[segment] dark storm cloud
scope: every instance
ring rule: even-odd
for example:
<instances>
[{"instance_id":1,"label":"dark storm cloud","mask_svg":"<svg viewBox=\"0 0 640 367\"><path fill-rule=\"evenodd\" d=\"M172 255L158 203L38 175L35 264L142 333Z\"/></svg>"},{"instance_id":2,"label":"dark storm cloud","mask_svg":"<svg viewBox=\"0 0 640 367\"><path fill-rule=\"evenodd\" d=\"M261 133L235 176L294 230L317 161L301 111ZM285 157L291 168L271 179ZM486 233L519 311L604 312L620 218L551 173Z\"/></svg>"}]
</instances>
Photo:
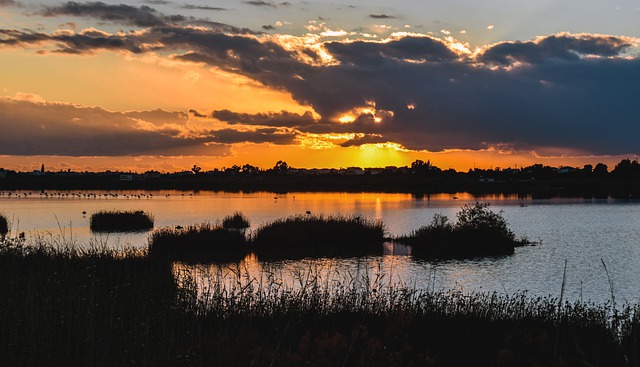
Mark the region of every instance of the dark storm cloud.
<instances>
[{"instance_id":1,"label":"dark storm cloud","mask_svg":"<svg viewBox=\"0 0 640 367\"><path fill-rule=\"evenodd\" d=\"M406 37L396 41L392 41L387 43L376 43L360 41L351 43L331 42L324 45L330 53L341 62L356 66L379 66L383 64L397 64L399 60L429 61L436 62L450 61L458 58L458 55L451 51L448 47L438 40L425 37Z\"/></svg>"},{"instance_id":2,"label":"dark storm cloud","mask_svg":"<svg viewBox=\"0 0 640 367\"><path fill-rule=\"evenodd\" d=\"M346 141L340 144L340 146L345 147L360 146L365 144L369 144L384 143L389 142L389 139L379 135L372 134L368 134L361 137L357 137Z\"/></svg>"},{"instance_id":3,"label":"dark storm cloud","mask_svg":"<svg viewBox=\"0 0 640 367\"><path fill-rule=\"evenodd\" d=\"M268 30L274 30L276 27L272 25L263 25L262 28L264 30L270 31Z\"/></svg>"},{"instance_id":4,"label":"dark storm cloud","mask_svg":"<svg viewBox=\"0 0 640 367\"><path fill-rule=\"evenodd\" d=\"M325 48L342 64L312 70L300 74L304 79L304 84L294 78L276 81L268 72L258 76L263 83L291 91L295 99L311 106L323 117L335 116L356 106L364 106L369 101L375 101L377 109L395 112L393 120L376 125L352 126L352 131L375 133L414 149L442 150L455 148L480 149L490 146L505 145L520 149L560 148L577 150L589 154L618 154L637 153L640 149L635 138L640 132L640 119L635 108L640 82L640 62L638 58L611 57L631 46L631 41L625 38L593 35L563 35L537 39L535 46L547 51L537 53L538 62L525 65L509 64L513 68L490 68L499 59L493 46L476 58L459 57L447 49L443 43L434 39L420 40L409 38L387 43L328 43ZM533 53L526 52L510 61L533 60ZM558 44L566 46L575 57L566 54ZM336 125L335 131L346 129Z\"/></svg>"},{"instance_id":5,"label":"dark storm cloud","mask_svg":"<svg viewBox=\"0 0 640 367\"><path fill-rule=\"evenodd\" d=\"M285 111L282 111L278 113L260 113L256 114L238 113L227 110L220 110L212 112L212 117L230 124L258 125L262 125L278 127L298 127L310 125L316 122L311 113L306 111L304 114L298 114Z\"/></svg>"},{"instance_id":6,"label":"dark storm cloud","mask_svg":"<svg viewBox=\"0 0 640 367\"><path fill-rule=\"evenodd\" d=\"M383 14L370 14L369 17L375 19L395 19L396 17L391 15Z\"/></svg>"},{"instance_id":7,"label":"dark storm cloud","mask_svg":"<svg viewBox=\"0 0 640 367\"><path fill-rule=\"evenodd\" d=\"M504 44L493 45L476 58L455 54L443 42L436 39L408 37L386 43L354 42L350 43L330 42L324 46L341 64L323 67L312 67L293 62L285 52L274 58L263 51L248 49L243 60L231 61L241 73L272 87L288 90L297 101L312 106L322 117L317 123L297 126L303 133L353 132L382 135L381 141L394 141L413 149L482 149L491 146L507 146L517 149L571 149L589 154L619 154L636 153L639 149L635 138L640 132L640 119L635 109L640 81L640 59L616 57L633 44L631 40L620 37L592 35L554 35L531 42L527 51L512 52L510 57L502 57ZM365 106L373 100L378 111L392 111L394 115L377 124L371 122L374 116L363 114L352 124L333 124L329 120L358 106ZM236 121L271 123L275 126L283 125L263 115L239 118L235 114ZM253 54L262 61L246 68L246 58ZM191 55L195 60L207 62L204 55ZM233 121L228 110L226 120ZM502 68L490 67L497 64L506 66ZM270 49L264 44L256 48ZM220 63L214 59L209 59L213 64ZM354 146L358 141L347 143Z\"/></svg>"},{"instance_id":8,"label":"dark storm cloud","mask_svg":"<svg viewBox=\"0 0 640 367\"><path fill-rule=\"evenodd\" d=\"M113 5L97 2L77 3L79 2L68 2L59 6L49 7L44 10L43 15L48 16L68 15L75 16L91 17L105 21L116 22L144 27L156 26L176 22L184 21L186 18L180 15L166 16L159 13L154 9L144 5L139 8L125 4Z\"/></svg>"},{"instance_id":9,"label":"dark storm cloud","mask_svg":"<svg viewBox=\"0 0 640 367\"><path fill-rule=\"evenodd\" d=\"M580 36L558 35L554 35L542 39L538 41L518 42L506 42L495 45L483 53L479 60L483 62L507 65L515 62L538 63L556 60L577 61L583 56L598 56L609 57L618 55L627 49L631 46L628 41L623 39L612 36L603 36L595 37L587 35Z\"/></svg>"}]
</instances>

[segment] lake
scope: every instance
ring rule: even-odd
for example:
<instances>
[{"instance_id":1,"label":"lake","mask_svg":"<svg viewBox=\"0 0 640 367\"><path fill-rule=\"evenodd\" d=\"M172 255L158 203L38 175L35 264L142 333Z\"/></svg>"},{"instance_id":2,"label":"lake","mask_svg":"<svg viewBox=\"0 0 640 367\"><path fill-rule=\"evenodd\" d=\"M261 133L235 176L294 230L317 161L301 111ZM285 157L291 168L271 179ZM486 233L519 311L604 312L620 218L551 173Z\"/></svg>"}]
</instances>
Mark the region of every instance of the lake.
<instances>
[{"instance_id":1,"label":"lake","mask_svg":"<svg viewBox=\"0 0 640 367\"><path fill-rule=\"evenodd\" d=\"M79 245L96 244L114 247L146 248L149 232L126 234L92 234L89 228L89 214L102 210L143 210L153 214L156 228L216 221L238 210L249 218L253 229L272 220L309 211L314 214L355 214L384 221L390 236L406 234L430 222L434 214L441 213L452 219L462 205L476 201L489 202L493 211L501 211L515 234L541 243L537 246L518 248L513 256L464 260L436 261L417 260L406 254L408 249L387 244L385 256L360 259L314 259L265 263L254 257L249 257L236 267L228 265L191 268L198 273L230 279L241 269L247 279L261 279L266 272L291 288L305 276L318 276L325 282L351 281L364 277L381 285L400 284L413 288L433 290L457 290L463 292L495 292L512 294L524 290L531 296L560 296L566 260L565 299L587 301L601 304L612 301L611 284L616 303L640 303L640 201L609 199L542 199L498 195L475 197L465 193L432 195L419 197L406 194L372 193L299 193L277 194L266 192L251 193L196 191L117 191L101 192L79 191L7 191L0 193L0 211L11 223L12 237L23 231L29 239L41 237L56 242L73 242Z\"/></svg>"}]
</instances>

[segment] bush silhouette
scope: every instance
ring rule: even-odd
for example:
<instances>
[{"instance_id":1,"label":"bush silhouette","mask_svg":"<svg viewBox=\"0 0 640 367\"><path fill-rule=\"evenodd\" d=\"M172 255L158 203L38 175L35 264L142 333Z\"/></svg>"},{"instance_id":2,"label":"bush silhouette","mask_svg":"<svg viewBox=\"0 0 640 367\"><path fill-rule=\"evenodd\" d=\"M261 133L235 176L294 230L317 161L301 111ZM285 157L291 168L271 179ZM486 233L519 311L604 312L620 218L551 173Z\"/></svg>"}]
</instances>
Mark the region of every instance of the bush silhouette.
<instances>
[{"instance_id":1,"label":"bush silhouette","mask_svg":"<svg viewBox=\"0 0 640 367\"><path fill-rule=\"evenodd\" d=\"M412 254L419 257L438 258L461 258L485 256L496 256L513 254L515 247L524 245L529 242L524 239L517 239L514 233L509 229L506 221L502 216L501 212L497 213L490 210L488 203L477 203L464 205L456 215L458 221L454 224L450 223L447 217L437 213L430 224L417 230L408 236L401 237L397 240L412 246Z\"/></svg>"},{"instance_id":2,"label":"bush silhouette","mask_svg":"<svg viewBox=\"0 0 640 367\"><path fill-rule=\"evenodd\" d=\"M224 229L237 230L243 230L249 227L250 225L249 221L243 214L239 212L235 212L234 214L223 218L222 222L222 226Z\"/></svg>"}]
</instances>

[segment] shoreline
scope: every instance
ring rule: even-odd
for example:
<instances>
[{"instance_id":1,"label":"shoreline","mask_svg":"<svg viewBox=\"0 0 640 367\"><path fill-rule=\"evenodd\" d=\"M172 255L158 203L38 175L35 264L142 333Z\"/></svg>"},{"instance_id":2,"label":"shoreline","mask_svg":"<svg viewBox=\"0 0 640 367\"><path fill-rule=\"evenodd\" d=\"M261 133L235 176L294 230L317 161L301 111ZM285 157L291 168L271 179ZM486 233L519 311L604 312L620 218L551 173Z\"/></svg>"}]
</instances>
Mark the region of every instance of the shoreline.
<instances>
[{"instance_id":1,"label":"shoreline","mask_svg":"<svg viewBox=\"0 0 640 367\"><path fill-rule=\"evenodd\" d=\"M268 192L281 193L304 192L365 192L406 193L418 196L443 193L455 194L463 192L478 196L496 194L531 196L535 198L567 197L604 198L610 197L622 199L631 198L640 198L640 179L574 179L520 180L480 182L476 180L455 177L450 179L421 177L406 175L378 176L297 176L293 175L246 177L199 177L195 176L148 179L121 180L119 175L63 177L55 177L19 175L0 179L0 190L146 190L150 191L163 190L179 190L184 191L201 190L237 192Z\"/></svg>"}]
</instances>

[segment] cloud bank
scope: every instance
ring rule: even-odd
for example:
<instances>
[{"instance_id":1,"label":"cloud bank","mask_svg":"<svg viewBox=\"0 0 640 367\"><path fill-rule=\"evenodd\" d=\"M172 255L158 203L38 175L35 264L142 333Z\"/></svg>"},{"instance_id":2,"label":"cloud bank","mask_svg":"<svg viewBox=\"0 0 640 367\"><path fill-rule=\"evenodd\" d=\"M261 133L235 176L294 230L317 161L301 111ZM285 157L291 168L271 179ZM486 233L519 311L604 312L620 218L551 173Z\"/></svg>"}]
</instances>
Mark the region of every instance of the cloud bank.
<instances>
[{"instance_id":1,"label":"cloud bank","mask_svg":"<svg viewBox=\"0 0 640 367\"><path fill-rule=\"evenodd\" d=\"M638 44L635 38L597 34L556 34L525 41L496 43L474 51L453 39L413 34L397 34L383 41L343 40L323 41L319 36L314 43L258 33L224 24L161 14L147 6L113 5L69 2L43 11L46 16L88 17L143 28L137 31L109 33L94 29L48 33L18 29L0 29L0 47L40 47L45 51L84 54L107 50L137 54L151 52L170 54L173 59L202 64L248 77L268 87L288 92L297 101L312 108L316 114L295 114L287 111L252 114L226 110L214 111L210 117L228 123L231 128L208 133L209 142L225 144L246 141L293 145L300 134L353 133L358 137L342 145L352 146L374 142L394 142L413 150L483 149L490 147L524 150L569 150L582 154L606 155L639 153L636 137L640 135L640 114L636 111L640 81L640 57L626 52ZM149 131L117 130L108 133L136 133L127 154L138 154L162 146L180 151L204 141L161 135L143 136L154 143L148 146L134 138ZM20 137L19 130L11 130L13 135L3 135L3 144ZM95 152L95 144L66 153ZM248 5L274 7L272 2L246 1ZM19 154L23 149L5 148L5 154ZM2 109L2 121L11 118L7 109ZM43 141L58 135L40 132ZM373 19L392 18L383 14L371 14ZM105 147L103 154L117 154ZM200 26L184 23L199 21Z\"/></svg>"},{"instance_id":2,"label":"cloud bank","mask_svg":"<svg viewBox=\"0 0 640 367\"><path fill-rule=\"evenodd\" d=\"M260 128L242 131L229 129L207 130L190 128L189 123L190 116L181 112L157 110L146 111L114 112L97 107L87 107L64 103L49 103L36 96L21 95L16 98L0 98L0 123L2 130L0 137L0 155L49 155L72 156L135 156L148 155L161 156L194 155L221 156L229 154L231 143L256 143L293 144L296 135L285 130L274 128Z\"/></svg>"}]
</instances>

